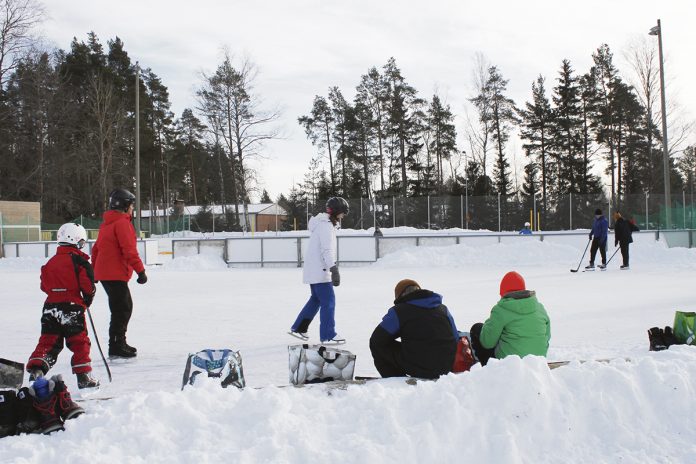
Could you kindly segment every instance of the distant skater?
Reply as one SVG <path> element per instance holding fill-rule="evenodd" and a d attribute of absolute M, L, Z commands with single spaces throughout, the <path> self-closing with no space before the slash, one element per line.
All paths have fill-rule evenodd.
<path fill-rule="evenodd" d="M 596 209 L 589 238 L 592 242 L 590 253 L 590 264 L 584 268 L 587 270 L 594 270 L 595 266 L 594 264 L 597 251 L 600 251 L 602 262 L 598 267 L 603 270 L 606 266 L 606 249 L 608 233 L 608 221 L 603 215 L 601 209 Z"/>
<path fill-rule="evenodd" d="M 629 270 L 629 246 L 633 241 L 632 236 L 632 232 L 639 231 L 639 228 L 631 222 L 623 218 L 620 211 L 616 211 L 614 214 L 615 226 L 614 224 L 615 242 L 615 246 L 620 246 L 621 253 L 623 259 L 623 263 L 620 267 L 621 270 Z"/>

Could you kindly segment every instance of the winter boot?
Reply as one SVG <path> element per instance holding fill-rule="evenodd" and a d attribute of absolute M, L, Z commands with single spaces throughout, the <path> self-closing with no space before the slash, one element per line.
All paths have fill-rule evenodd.
<path fill-rule="evenodd" d="M 125 342 L 125 336 L 114 336 L 110 338 L 109 344 L 109 348 L 108 353 L 110 357 L 114 357 L 131 358 L 136 356 L 136 352 L 131 350 Z"/>
<path fill-rule="evenodd" d="M 43 377 L 39 377 L 29 389 L 31 394 L 33 391 L 33 407 L 38 412 L 39 420 L 39 433 L 48 434 L 58 430 L 64 430 L 62 421 L 57 412 L 58 396 L 54 393 L 55 383 L 53 380 L 47 380 Z"/>
<path fill-rule="evenodd" d="M 100 385 L 99 381 L 91 377 L 90 373 L 79 373 L 76 374 L 78 386 L 79 389 L 94 388 L 98 387 Z"/>
<path fill-rule="evenodd" d="M 16 393 L 12 388 L 7 390 L 0 390 L 0 438 L 15 435 L 17 422 L 18 404 Z"/>
<path fill-rule="evenodd" d="M 61 419 L 64 421 L 74 418 L 85 412 L 83 408 L 73 401 L 69 392 L 63 380 L 61 375 L 58 375 L 51 378 L 55 383 L 55 387 L 54 392 L 58 398 L 57 405 L 57 412 Z M 78 374 L 78 387 L 80 383 L 79 378 L 80 375 L 90 376 L 89 374 Z"/>
<path fill-rule="evenodd" d="M 662 329 L 658 327 L 654 327 L 648 330 L 648 332 L 650 345 L 649 350 L 652 351 L 660 351 L 664 350 L 668 348 L 664 338 L 664 333 Z"/>
<path fill-rule="evenodd" d="M 125 337 L 123 339 L 123 345 L 126 350 L 130 351 L 136 355 L 137 355 L 137 348 L 134 347 L 128 344 Z"/>
<path fill-rule="evenodd" d="M 663 336 L 664 341 L 667 348 L 672 345 L 680 344 L 679 340 L 676 337 L 673 332 L 673 331 L 672 327 L 668 326 L 667 325 L 664 329 Z"/>
<path fill-rule="evenodd" d="M 34 399 L 29 388 L 27 387 L 22 387 L 17 393 L 17 434 L 26 433 L 39 433 L 39 417 L 38 412 L 34 409 L 33 404 Z"/>

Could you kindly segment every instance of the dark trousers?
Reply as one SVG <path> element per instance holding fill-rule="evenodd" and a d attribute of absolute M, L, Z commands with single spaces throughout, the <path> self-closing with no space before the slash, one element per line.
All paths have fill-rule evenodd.
<path fill-rule="evenodd" d="M 590 250 L 590 264 L 594 264 L 597 251 L 599 249 L 602 260 L 602 264 L 606 264 L 606 240 L 600 243 L 600 238 L 595 237 L 592 242 Z"/>
<path fill-rule="evenodd" d="M 115 341 L 121 340 L 125 341 L 128 324 L 132 314 L 133 304 L 127 281 L 101 281 L 102 284 L 108 296 L 108 300 L 111 316 L 109 331 L 110 345 Z"/>
<path fill-rule="evenodd" d="M 400 377 L 408 375 L 402 363 L 401 345 L 399 341 L 381 339 L 376 342 L 374 335 L 370 341 L 370 348 L 373 358 L 374 364 L 381 377 Z"/>
<path fill-rule="evenodd" d="M 69 303 L 45 304 L 41 319 L 41 335 L 38 343 L 27 364 L 27 371 L 38 369 L 46 373 L 56 362 L 58 356 L 66 343 L 69 350 L 73 352 L 71 363 L 73 373 L 86 373 L 92 370 L 91 366 L 90 351 L 91 344 L 87 334 L 87 330 L 85 318 L 85 309 L 78 305 Z"/>
<path fill-rule="evenodd" d="M 624 242 L 622 241 L 619 243 L 623 261 L 623 266 L 629 266 L 629 242 Z"/>
<path fill-rule="evenodd" d="M 471 327 L 470 332 L 471 339 L 472 343 L 472 347 L 474 354 L 481 364 L 481 365 L 485 366 L 490 358 L 495 358 L 495 350 L 486 348 L 481 345 L 480 340 L 480 336 L 483 325 L 482 323 L 476 323 Z"/>

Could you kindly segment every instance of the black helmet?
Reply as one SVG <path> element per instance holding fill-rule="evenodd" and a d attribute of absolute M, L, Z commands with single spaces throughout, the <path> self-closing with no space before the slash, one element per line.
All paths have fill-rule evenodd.
<path fill-rule="evenodd" d="M 117 188 L 110 193 L 109 200 L 109 209 L 113 210 L 117 210 L 126 211 L 130 205 L 135 203 L 135 197 L 129 190 Z"/>
<path fill-rule="evenodd" d="M 348 214 L 349 212 L 349 206 L 347 201 L 341 197 L 332 197 L 327 200 L 326 205 L 326 210 L 329 215 L 336 216 L 341 213 Z"/>

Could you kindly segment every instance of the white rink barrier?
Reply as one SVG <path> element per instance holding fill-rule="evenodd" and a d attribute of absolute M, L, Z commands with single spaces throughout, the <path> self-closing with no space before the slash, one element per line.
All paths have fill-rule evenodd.
<path fill-rule="evenodd" d="M 340 264 L 366 264 L 374 262 L 390 253 L 409 247 L 418 246 L 432 247 L 453 245 L 463 243 L 472 246 L 486 245 L 497 243 L 512 243 L 523 240 L 538 240 L 575 246 L 587 239 L 589 232 L 536 232 L 532 235 L 520 235 L 516 233 L 493 233 L 446 235 L 429 234 L 417 235 L 387 235 L 380 237 L 353 235 L 338 235 L 337 260 Z M 308 236 L 277 236 L 275 237 L 239 237 L 220 239 L 180 239 L 172 240 L 172 258 L 202 254 L 217 256 L 225 260 L 230 267 L 294 266 L 301 268 L 308 240 Z M 633 234 L 634 242 L 648 242 L 662 239 L 670 247 L 696 247 L 696 230 L 676 230 L 674 231 L 647 231 Z M 613 233 L 610 232 L 609 242 L 613 243 Z"/>
<path fill-rule="evenodd" d="M 44 242 L 9 242 L 3 244 L 3 256 L 7 258 L 20 257 L 32 257 L 47 258 L 54 255 L 58 246 L 56 241 Z M 153 239 L 137 240 L 137 246 L 139 254 L 145 265 L 161 264 L 158 246 L 158 241 Z M 94 241 L 89 241 L 83 251 L 90 255 Z"/>

